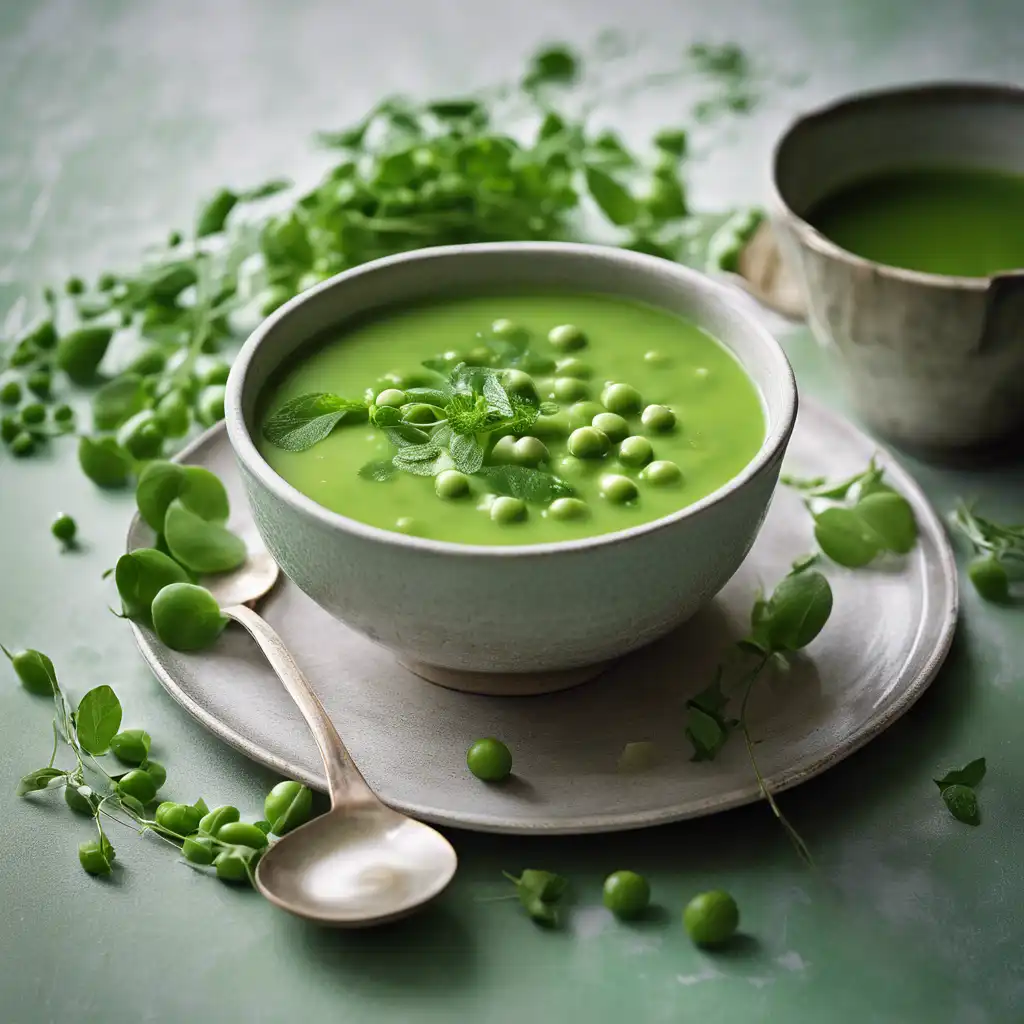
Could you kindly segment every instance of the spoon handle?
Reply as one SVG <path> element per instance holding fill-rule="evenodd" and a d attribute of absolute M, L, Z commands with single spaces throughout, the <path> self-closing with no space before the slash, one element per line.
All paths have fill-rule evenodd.
<path fill-rule="evenodd" d="M 222 614 L 243 626 L 255 640 L 267 658 L 270 665 L 300 710 L 315 739 L 324 764 L 333 807 L 355 804 L 379 803 L 353 762 L 328 714 L 281 639 L 271 626 L 255 612 L 243 605 L 234 605 L 222 609 Z"/>

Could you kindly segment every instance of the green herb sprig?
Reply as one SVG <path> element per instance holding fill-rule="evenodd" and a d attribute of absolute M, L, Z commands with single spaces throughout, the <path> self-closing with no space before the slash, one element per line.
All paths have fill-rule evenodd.
<path fill-rule="evenodd" d="M 803 479 L 783 474 L 781 483 L 803 493 L 805 504 L 814 521 L 815 538 L 823 553 L 839 565 L 851 568 L 865 567 L 882 554 L 906 555 L 917 543 L 918 531 L 912 508 L 907 501 L 884 481 L 884 471 L 872 457 L 867 469 L 844 480 L 831 482 L 823 478 Z"/>
<path fill-rule="evenodd" d="M 976 554 L 968 568 L 969 578 L 980 596 L 989 602 L 1007 604 L 1013 601 L 1012 585 L 1024 578 L 1024 526 L 1004 525 L 975 513 L 972 505 L 961 502 L 950 518 L 953 528 L 968 539 Z"/>
<path fill-rule="evenodd" d="M 987 767 L 985 758 L 977 758 L 961 769 L 948 770 L 941 778 L 934 780 L 939 789 L 942 798 L 952 816 L 960 821 L 973 826 L 980 825 L 980 814 L 975 790 L 985 776 Z"/>
<path fill-rule="evenodd" d="M 567 880 L 556 874 L 546 871 L 534 869 L 526 869 L 517 877 L 507 872 L 502 873 L 515 887 L 517 896 L 528 915 L 536 923 L 548 928 L 556 928 L 560 922 L 557 907 L 567 888 Z"/>
<path fill-rule="evenodd" d="M 823 575 L 799 559 L 799 564 L 777 586 L 769 597 L 757 597 L 752 609 L 750 634 L 736 645 L 753 663 L 733 686 L 728 697 L 723 691 L 724 666 L 720 665 L 711 684 L 687 702 L 686 734 L 694 749 L 693 761 L 713 761 L 732 733 L 738 730 L 742 733 L 760 791 L 789 836 L 801 858 L 811 864 L 809 850 L 800 835 L 784 816 L 759 770 L 746 715 L 748 703 L 755 683 L 773 659 L 785 658 L 809 645 L 823 629 L 831 614 L 833 603 L 831 587 Z M 726 710 L 734 698 L 739 700 L 738 717 L 731 717 Z"/>

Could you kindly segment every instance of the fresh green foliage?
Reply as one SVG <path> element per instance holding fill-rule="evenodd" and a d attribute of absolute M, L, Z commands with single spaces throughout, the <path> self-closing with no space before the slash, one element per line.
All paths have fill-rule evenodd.
<path fill-rule="evenodd" d="M 973 826 L 980 825 L 980 813 L 975 789 L 985 776 L 987 767 L 985 758 L 979 758 L 970 762 L 961 769 L 948 770 L 941 778 L 934 780 L 949 811 L 957 820 Z"/>
<path fill-rule="evenodd" d="M 78 460 L 83 473 L 99 487 L 107 489 L 116 489 L 127 485 L 132 471 L 132 459 L 117 443 L 113 437 L 102 437 L 92 438 L 84 435 L 79 441 Z"/>
<path fill-rule="evenodd" d="M 969 565 L 968 575 L 980 596 L 989 602 L 1007 604 L 1013 600 L 1013 586 L 1024 577 L 1024 526 L 1004 525 L 975 513 L 972 505 L 961 503 L 950 518 L 954 528 L 970 542 L 976 556 Z"/>
<path fill-rule="evenodd" d="M 75 722 L 78 740 L 83 750 L 94 755 L 100 755 L 106 753 L 114 736 L 118 731 L 122 716 L 122 709 L 119 701 L 111 686 L 101 685 L 86 693 L 79 704 Z"/>
<path fill-rule="evenodd" d="M 169 504 L 164 522 L 163 536 L 171 555 L 187 569 L 195 573 L 216 573 L 225 572 L 238 568 L 246 560 L 246 547 L 244 541 L 225 527 L 216 522 L 208 521 L 189 509 L 181 498 L 176 498 Z"/>
<path fill-rule="evenodd" d="M 503 876 L 513 883 L 520 901 L 530 918 L 540 925 L 551 928 L 559 926 L 559 919 L 556 906 L 566 891 L 567 883 L 563 877 L 543 870 L 527 869 L 518 878 L 504 871 Z"/>
<path fill-rule="evenodd" d="M 884 471 L 873 458 L 865 471 L 837 482 L 830 482 L 822 478 L 804 479 L 783 475 L 781 482 L 803 493 L 805 503 L 814 520 L 816 539 L 822 552 L 838 564 L 852 568 L 865 567 L 882 554 L 907 555 L 916 544 L 918 532 L 912 509 L 907 501 L 884 482 Z"/>
<path fill-rule="evenodd" d="M 122 602 L 123 614 L 134 621 L 147 625 L 152 625 L 151 610 L 153 601 L 162 588 L 173 583 L 186 583 L 192 581 L 188 572 L 172 558 L 163 552 L 152 548 L 142 548 L 122 555 L 118 560 L 114 572 L 117 589 Z"/>
<path fill-rule="evenodd" d="M 264 426 L 264 436 L 278 447 L 291 451 L 303 451 L 324 440 L 342 420 L 366 419 L 368 405 L 363 401 L 350 400 L 326 393 L 310 393 L 296 398 L 286 403 L 269 418 Z"/>

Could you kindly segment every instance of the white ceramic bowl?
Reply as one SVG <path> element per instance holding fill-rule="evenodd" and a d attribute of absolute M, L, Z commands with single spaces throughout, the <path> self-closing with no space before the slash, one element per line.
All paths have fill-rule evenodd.
<path fill-rule="evenodd" d="M 285 304 L 250 335 L 234 365 L 227 385 L 226 422 L 258 529 L 282 569 L 303 591 L 334 616 L 390 649 L 427 678 L 468 689 L 513 693 L 537 692 L 572 684 L 583 670 L 646 644 L 683 622 L 718 592 L 745 558 L 765 517 L 795 419 L 798 398 L 792 371 L 782 350 L 769 333 L 742 310 L 733 292 L 700 274 L 663 260 L 607 247 L 551 243 L 498 243 L 426 249 L 383 259 L 340 274 Z M 738 476 L 709 496 L 669 516 L 616 533 L 557 543 L 488 548 L 411 537 L 370 526 L 322 507 L 287 483 L 264 461 L 252 440 L 258 399 L 272 373 L 306 343 L 355 316 L 399 302 L 520 286 L 618 295 L 650 304 L 694 321 L 733 351 L 760 390 L 767 422 L 766 438 L 756 456 Z M 464 674 L 486 673 L 494 683 L 466 682 Z"/>

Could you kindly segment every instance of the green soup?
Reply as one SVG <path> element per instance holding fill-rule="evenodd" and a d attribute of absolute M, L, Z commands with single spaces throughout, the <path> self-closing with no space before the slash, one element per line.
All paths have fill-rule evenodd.
<path fill-rule="evenodd" d="M 263 427 L 291 400 L 315 391 L 371 401 L 371 419 L 360 409 L 353 424 L 343 420 L 327 437 L 303 451 L 286 450 L 261 436 L 258 443 L 264 458 L 283 478 L 322 506 L 374 526 L 434 539 L 476 545 L 533 544 L 579 538 L 621 530 L 662 517 L 705 497 L 739 473 L 756 456 L 765 435 L 760 394 L 732 354 L 696 326 L 658 309 L 612 297 L 574 294 L 514 294 L 458 298 L 397 308 L 347 327 L 342 333 L 308 349 L 268 388 L 263 407 Z M 429 437 L 460 423 L 467 406 L 491 409 L 487 378 L 502 382 L 517 411 L 536 418 L 527 429 L 473 433 L 484 454 L 481 470 L 467 475 L 452 469 L 448 446 L 428 476 L 393 471 L 393 457 L 407 438 L 392 439 L 382 426 L 399 416 Z M 460 399 L 459 411 L 435 393 L 429 414 L 410 387 L 442 388 L 451 368 L 459 380 L 473 379 L 478 396 Z M 558 493 L 516 499 L 499 478 L 557 483 Z"/>
<path fill-rule="evenodd" d="M 847 251 L 881 264 L 939 275 L 978 277 L 1024 268 L 1024 176 L 967 168 L 906 169 L 871 177 L 832 194 L 812 209 L 806 219 L 824 235 Z"/>

